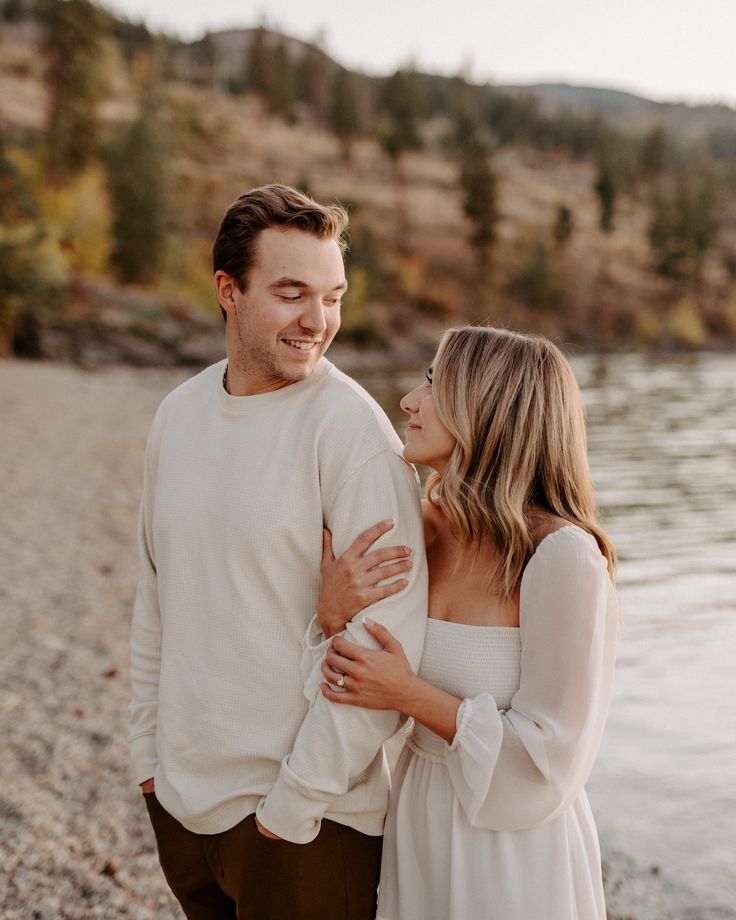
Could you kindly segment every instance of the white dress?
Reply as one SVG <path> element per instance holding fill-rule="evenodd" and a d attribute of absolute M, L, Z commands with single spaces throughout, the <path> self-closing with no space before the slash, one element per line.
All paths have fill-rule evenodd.
<path fill-rule="evenodd" d="M 417 723 L 397 763 L 386 824 L 378 910 L 379 920 L 606 920 L 596 828 L 584 790 L 601 739 L 611 691 L 619 610 L 605 564 L 594 538 L 575 526 L 565 526 L 543 540 L 526 568 L 520 591 L 520 628 L 477 627 L 429 619 L 420 676 L 464 700 L 458 713 L 456 735 L 452 745 Z"/>

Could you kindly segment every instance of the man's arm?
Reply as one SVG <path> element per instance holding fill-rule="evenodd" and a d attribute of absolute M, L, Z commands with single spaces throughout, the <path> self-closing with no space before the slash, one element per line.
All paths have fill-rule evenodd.
<path fill-rule="evenodd" d="M 382 745 L 397 729 L 400 717 L 398 713 L 334 705 L 318 694 L 299 731 L 291 754 L 283 761 L 280 773 L 271 791 L 259 805 L 256 816 L 262 825 L 275 834 L 293 842 L 307 843 L 318 834 L 321 820 L 332 799 L 345 794 L 358 776 L 371 764 Z M 343 552 L 360 532 L 379 520 L 392 518 L 397 525 L 383 540 L 413 547 L 415 564 L 408 576 L 409 584 L 405 590 L 364 610 L 347 625 L 345 634 L 352 642 L 373 648 L 378 646 L 362 625 L 362 617 L 369 612 L 371 618 L 386 625 L 401 643 L 413 668 L 417 669 L 423 645 L 427 611 L 427 579 L 420 503 L 415 471 L 393 451 L 387 450 L 372 457 L 341 486 L 330 508 L 326 509 L 326 525 L 331 529 L 336 554 Z"/>
<path fill-rule="evenodd" d="M 151 535 L 151 517 L 154 482 L 152 437 L 146 447 L 143 493 L 140 508 L 138 531 L 139 563 L 139 578 L 133 616 L 131 636 L 131 676 L 132 698 L 129 708 L 129 739 L 136 783 L 145 786 L 144 791 L 154 791 L 147 783 L 153 777 L 157 763 L 155 741 L 160 663 L 161 629 L 156 570 Z"/>

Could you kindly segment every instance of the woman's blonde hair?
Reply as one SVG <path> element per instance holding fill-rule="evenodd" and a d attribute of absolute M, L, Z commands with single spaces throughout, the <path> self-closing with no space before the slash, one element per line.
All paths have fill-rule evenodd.
<path fill-rule="evenodd" d="M 432 370 L 432 392 L 438 417 L 457 441 L 445 470 L 430 477 L 427 484 L 428 499 L 443 511 L 456 535 L 464 542 L 477 545 L 489 537 L 501 552 L 502 595 L 507 598 L 518 591 L 525 566 L 536 549 L 530 521 L 537 508 L 576 524 L 595 537 L 613 578 L 616 558 L 612 544 L 600 525 L 587 458 L 584 410 L 580 391 L 569 363 L 558 348 L 544 337 L 517 333 L 490 327 L 468 327 L 448 330 L 442 337 Z"/>

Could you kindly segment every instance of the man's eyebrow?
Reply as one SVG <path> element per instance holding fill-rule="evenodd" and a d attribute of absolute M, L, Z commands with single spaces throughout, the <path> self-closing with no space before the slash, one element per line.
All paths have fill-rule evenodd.
<path fill-rule="evenodd" d="M 310 287 L 305 282 L 295 279 L 287 277 L 281 277 L 270 285 L 271 288 L 277 289 L 289 287 L 304 289 Z"/>
<path fill-rule="evenodd" d="M 287 277 L 281 277 L 269 286 L 273 289 L 292 288 L 303 289 L 308 289 L 309 285 L 305 282 L 300 280 Z M 344 291 L 348 288 L 347 281 L 343 281 L 332 289 L 334 291 Z"/>

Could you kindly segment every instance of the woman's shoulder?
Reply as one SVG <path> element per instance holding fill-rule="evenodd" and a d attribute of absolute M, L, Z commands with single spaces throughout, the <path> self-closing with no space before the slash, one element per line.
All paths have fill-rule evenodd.
<path fill-rule="evenodd" d="M 534 551 L 527 564 L 524 575 L 537 569 L 543 571 L 552 566 L 559 574 L 561 570 L 567 570 L 568 574 L 572 574 L 573 570 L 607 570 L 607 561 L 595 537 L 588 531 L 574 522 L 564 519 L 550 516 L 542 525 L 532 531 Z"/>
<path fill-rule="evenodd" d="M 572 522 L 564 518 L 551 514 L 541 513 L 531 516 L 529 523 L 529 527 L 533 545 L 535 550 L 539 548 L 540 544 L 547 538 L 567 527 L 577 527 Z"/>
<path fill-rule="evenodd" d="M 549 528 L 539 541 L 523 572 L 520 591 L 520 625 L 527 626 L 533 622 L 539 622 L 538 617 L 560 619 L 577 618 L 579 613 L 594 611 L 617 619 L 619 615 L 614 584 L 608 570 L 608 562 L 595 536 L 583 527 L 568 521 Z"/>

